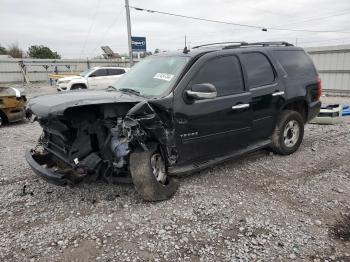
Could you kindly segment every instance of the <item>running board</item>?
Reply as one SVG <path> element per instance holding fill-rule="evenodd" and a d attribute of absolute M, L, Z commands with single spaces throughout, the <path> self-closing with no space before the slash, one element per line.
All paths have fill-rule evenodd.
<path fill-rule="evenodd" d="M 260 141 L 251 145 L 246 148 L 236 151 L 233 153 L 223 156 L 200 162 L 196 162 L 192 164 L 181 166 L 177 166 L 169 167 L 168 170 L 168 174 L 171 175 L 181 175 L 196 172 L 214 165 L 230 160 L 255 151 L 260 149 L 265 148 L 272 144 L 270 139 L 269 139 L 267 140 Z"/>

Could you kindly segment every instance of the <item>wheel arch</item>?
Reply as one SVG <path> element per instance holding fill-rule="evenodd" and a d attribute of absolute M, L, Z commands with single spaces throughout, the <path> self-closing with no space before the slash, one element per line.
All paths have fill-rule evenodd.
<path fill-rule="evenodd" d="M 76 86 L 84 86 L 84 89 L 87 89 L 87 85 L 84 83 L 79 83 L 81 82 L 77 83 L 72 83 L 71 87 L 70 88 L 71 90 L 75 89 Z"/>
<path fill-rule="evenodd" d="M 4 111 L 0 109 L 0 115 L 3 120 L 3 123 L 8 123 L 9 121 L 8 117 L 7 116 Z"/>
<path fill-rule="evenodd" d="M 286 101 L 280 108 L 280 111 L 287 110 L 292 110 L 298 112 L 302 117 L 305 123 L 307 122 L 308 112 L 308 104 L 305 98 L 297 98 Z"/>

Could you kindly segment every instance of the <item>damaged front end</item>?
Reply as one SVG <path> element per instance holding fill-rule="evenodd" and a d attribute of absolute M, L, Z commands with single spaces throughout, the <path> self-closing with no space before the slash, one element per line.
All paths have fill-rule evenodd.
<path fill-rule="evenodd" d="M 137 148 L 147 151 L 150 142 L 156 142 L 160 145 L 160 149 L 167 166 L 175 165 L 177 158 L 174 130 L 170 113 L 146 101 L 136 101 L 124 103 L 112 103 L 91 105 L 91 104 L 69 107 L 56 114 L 48 114 L 44 117 L 36 116 L 37 120 L 44 129 L 36 147 L 26 153 L 27 161 L 36 174 L 57 185 L 73 185 L 83 180 L 90 181 L 101 179 L 111 183 L 132 183 L 129 170 L 129 155 Z M 29 112 L 35 115 L 36 111 L 29 107 Z"/>

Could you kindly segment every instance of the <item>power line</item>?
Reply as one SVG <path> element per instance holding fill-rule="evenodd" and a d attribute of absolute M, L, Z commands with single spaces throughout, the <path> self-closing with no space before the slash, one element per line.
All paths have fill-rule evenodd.
<path fill-rule="evenodd" d="M 326 16 L 320 17 L 313 17 L 303 20 L 297 22 L 287 23 L 280 25 L 281 26 L 287 25 L 291 25 L 307 22 L 312 21 L 325 19 L 330 18 L 337 17 L 341 16 L 348 15 L 350 14 L 350 9 L 346 9 L 348 10 L 345 12 L 340 13 L 332 14 Z"/>
<path fill-rule="evenodd" d="M 121 8 L 120 12 L 118 14 L 109 26 L 108 26 L 103 35 L 98 42 L 98 43 L 94 49 L 92 50 L 91 54 L 93 54 L 97 48 L 101 45 L 107 35 L 112 27 L 119 21 L 119 17 L 120 18 L 123 11 L 123 8 Z"/>
<path fill-rule="evenodd" d="M 230 22 L 215 20 L 197 17 L 195 17 L 184 15 L 167 12 L 160 11 L 149 9 L 142 8 L 138 7 L 130 6 L 130 8 L 131 8 L 138 11 L 144 11 L 150 13 L 155 13 L 184 18 L 189 19 L 202 21 L 215 23 L 245 27 L 259 29 L 263 31 L 271 30 L 284 31 L 302 32 L 317 33 L 343 33 L 350 34 L 350 32 L 348 31 L 326 30 L 317 30 L 297 29 L 293 29 L 274 27 L 267 27 L 255 25 L 251 25 L 239 23 Z"/>
<path fill-rule="evenodd" d="M 255 7 L 249 6 L 243 6 L 242 8 L 250 9 L 260 11 L 258 12 L 262 12 L 270 14 L 277 16 L 281 16 L 286 17 L 284 16 L 292 17 L 292 15 L 287 14 L 279 12 L 280 13 L 270 11 L 268 10 Z"/>
<path fill-rule="evenodd" d="M 172 13 L 159 11 L 148 9 L 141 8 L 132 6 L 129 7 L 138 11 L 145 11 L 151 13 L 157 13 L 166 15 L 173 16 L 190 19 L 203 21 L 217 23 L 232 25 L 248 27 L 260 29 L 263 27 L 259 26 L 249 25 L 236 23 L 221 21 L 214 20 L 196 17 L 194 17 L 183 15 Z"/>
<path fill-rule="evenodd" d="M 347 38 L 335 38 L 329 39 L 317 40 L 307 41 L 303 41 L 299 42 L 302 44 L 309 43 L 319 43 L 333 41 L 342 41 L 350 39 L 349 37 L 345 37 Z"/>
<path fill-rule="evenodd" d="M 89 37 L 91 32 L 94 25 L 95 20 L 98 13 L 101 1 L 102 0 L 98 0 L 97 7 L 94 13 L 93 14 L 91 21 L 92 19 L 92 21 L 90 25 L 89 29 L 85 38 L 83 46 L 81 53 L 80 57 L 81 56 L 85 53 L 85 48 Z"/>

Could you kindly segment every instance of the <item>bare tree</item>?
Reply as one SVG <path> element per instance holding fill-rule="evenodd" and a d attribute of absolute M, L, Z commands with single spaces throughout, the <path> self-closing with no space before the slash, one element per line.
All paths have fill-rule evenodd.
<path fill-rule="evenodd" d="M 7 50 L 7 54 L 14 58 L 22 58 L 24 57 L 24 53 L 22 49 L 20 49 L 17 43 L 12 43 L 12 44 L 8 46 Z"/>
<path fill-rule="evenodd" d="M 7 53 L 7 52 L 6 48 L 0 45 L 0 55 L 6 55 Z"/>

